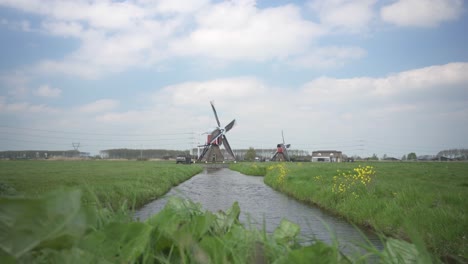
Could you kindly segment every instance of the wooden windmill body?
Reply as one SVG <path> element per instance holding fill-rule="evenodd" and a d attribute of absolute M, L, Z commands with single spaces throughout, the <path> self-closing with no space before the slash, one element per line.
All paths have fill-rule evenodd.
<path fill-rule="evenodd" d="M 277 148 L 271 159 L 273 161 L 290 161 L 290 158 L 288 154 L 288 149 L 290 146 L 290 144 L 285 144 L 284 136 L 282 130 L 282 137 L 283 141 L 284 142 L 277 144 Z"/>

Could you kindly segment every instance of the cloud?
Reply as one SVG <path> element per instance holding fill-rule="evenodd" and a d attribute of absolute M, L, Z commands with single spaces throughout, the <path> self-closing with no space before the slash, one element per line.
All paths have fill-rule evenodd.
<path fill-rule="evenodd" d="M 5 99 L 0 97 L 0 112 L 3 112 L 4 114 L 8 113 L 19 114 L 51 114 L 58 113 L 58 109 L 53 108 L 48 106 L 44 104 L 32 104 L 27 102 L 23 102 L 7 103 Z"/>
<path fill-rule="evenodd" d="M 79 48 L 60 59 L 46 59 L 39 62 L 31 69 L 41 74 L 62 74 L 73 75 L 88 79 L 95 79 L 105 74 L 120 72 L 131 67 L 144 67 L 160 61 L 167 53 L 164 49 L 170 35 L 175 33 L 181 25 L 178 17 L 170 15 L 166 17 L 157 16 L 157 10 L 151 7 L 150 3 L 99 1 L 54 1 L 50 0 L 42 1 L 14 1 L 2 0 L 0 4 L 6 6 L 27 12 L 40 15 L 40 28 L 42 32 L 51 35 L 76 38 L 80 44 Z M 158 4 L 168 4 L 164 1 Z"/>
<path fill-rule="evenodd" d="M 311 51 L 292 59 L 290 63 L 293 65 L 302 67 L 307 68 L 324 69 L 331 68 L 338 68 L 344 66 L 348 61 L 353 60 L 359 59 L 365 56 L 367 53 L 365 50 L 359 47 L 348 47 L 331 46 L 327 47 L 318 47 L 314 49 L 311 49 Z"/>
<path fill-rule="evenodd" d="M 83 27 L 80 23 L 74 22 L 52 21 L 44 21 L 41 26 L 43 30 L 48 33 L 54 35 L 62 36 L 67 37 L 72 37 L 79 38 L 83 33 Z"/>
<path fill-rule="evenodd" d="M 217 4 L 205 9 L 196 16 L 197 27 L 185 37 L 177 39 L 171 43 L 171 51 L 177 55 L 196 55 L 229 60 L 246 60 L 261 61 L 275 59 L 284 59 L 296 54 L 301 53 L 315 40 L 324 33 L 318 25 L 302 18 L 298 6 L 289 5 L 272 8 L 258 9 L 255 5 L 255 1 L 232 1 Z"/>
<path fill-rule="evenodd" d="M 1 0 L 0 5 L 17 9 L 26 12 L 42 15 L 58 21 L 79 21 L 86 22 L 92 28 L 99 28 L 113 30 L 125 28 L 131 25 L 137 20 L 146 15 L 146 11 L 142 8 L 130 2 L 95 1 L 85 1 L 81 0 L 77 1 L 34 0 L 23 1 L 7 0 Z"/>
<path fill-rule="evenodd" d="M 359 33 L 367 30 L 374 16 L 374 12 L 372 9 L 376 1 L 374 0 L 314 0 L 309 2 L 308 6 L 314 13 L 318 14 L 321 24 L 330 30 L 335 32 L 346 33 Z"/>
<path fill-rule="evenodd" d="M 65 74 L 78 76 L 87 79 L 95 79 L 104 74 L 119 72 L 124 70 L 131 66 L 144 65 L 150 55 L 153 40 L 152 36 L 139 33 L 139 32 L 134 33 L 116 34 L 109 36 L 103 33 L 92 31 L 88 31 L 80 35 L 83 42 L 80 48 L 67 56 L 62 60 L 43 60 L 34 67 L 35 71 L 44 74 Z M 74 34 L 70 32 L 66 34 Z"/>
<path fill-rule="evenodd" d="M 468 63 L 450 63 L 405 71 L 380 77 L 335 78 L 325 77 L 316 78 L 300 87 L 288 89 L 274 86 L 261 79 L 251 77 L 225 78 L 203 81 L 184 82 L 167 86 L 154 92 L 153 96 L 146 96 L 147 102 L 139 106 L 140 110 L 128 110 L 107 112 L 97 115 L 95 120 L 108 128 L 113 127 L 139 129 L 143 131 L 156 131 L 169 134 L 194 132 L 193 139 L 185 139 L 171 145 L 186 148 L 194 145 L 193 141 L 202 143 L 205 137 L 200 134 L 214 128 L 216 124 L 209 102 L 214 100 L 221 125 L 225 125 L 233 119 L 237 121 L 236 127 L 228 133 L 228 137 L 233 148 L 244 148 L 250 146 L 257 148 L 272 147 L 281 140 L 281 130 L 285 131 L 286 140 L 298 149 L 337 148 L 351 154 L 364 151 L 363 147 L 372 152 L 380 152 L 390 154 L 381 143 L 394 149 L 401 148 L 402 154 L 411 150 L 409 145 L 436 151 L 443 147 L 428 147 L 421 138 L 422 133 L 427 138 L 441 139 L 438 132 L 457 129 L 457 133 L 450 141 L 440 140 L 446 144 L 459 141 L 468 128 L 460 123 L 468 117 L 468 95 L 465 88 L 468 84 L 468 78 L 465 73 L 468 69 Z M 364 137 L 375 139 L 370 144 L 358 140 Z M 374 138 L 386 138 L 381 140 Z"/>
<path fill-rule="evenodd" d="M 42 85 L 36 90 L 35 94 L 41 97 L 52 97 L 50 98 L 59 97 L 61 94 L 61 89 L 57 88 L 52 88 L 48 85 Z"/>
<path fill-rule="evenodd" d="M 358 31 L 367 26 L 372 17 L 371 9 L 375 1 L 314 1 L 311 5 L 320 15 L 322 24 L 318 24 L 304 17 L 300 6 L 293 4 L 281 5 L 269 8 L 258 8 L 255 0 L 248 0 L 212 2 L 206 0 L 188 1 L 154 1 L 140 0 L 120 2 L 106 1 L 66 1 L 40 0 L 20 1 L 0 0 L 0 5 L 39 15 L 39 30 L 45 34 L 76 39 L 79 43 L 79 48 L 59 59 L 43 59 L 31 67 L 34 73 L 48 75 L 61 74 L 77 76 L 86 79 L 99 79 L 104 75 L 122 72 L 130 68 L 164 67 L 165 62 L 187 56 L 201 58 L 205 61 L 219 61 L 227 65 L 234 62 L 261 62 L 274 61 L 291 65 L 316 69 L 340 67 L 350 60 L 358 59 L 365 55 L 365 51 L 358 47 L 322 47 L 317 44 L 318 40 L 333 30 Z"/>
<path fill-rule="evenodd" d="M 29 93 L 28 85 L 30 80 L 30 76 L 29 78 L 24 72 L 18 71 L 12 71 L 5 74 L 0 75 L 0 81 L 3 85 L 4 91 L 7 91 L 8 95 L 12 96 L 16 98 L 22 98 L 26 97 Z"/>
<path fill-rule="evenodd" d="M 296 89 L 276 87 L 260 79 L 251 77 L 227 78 L 196 82 L 187 82 L 167 86 L 157 91 L 151 96 L 147 96 L 151 107 L 138 111 L 111 112 L 101 116 L 101 120 L 109 122 L 132 122 L 136 120 L 165 120 L 164 123 L 178 123 L 180 127 L 192 123 L 197 126 L 193 120 L 202 120 L 205 126 L 213 126 L 212 120 L 201 116 L 212 116 L 209 102 L 214 101 L 219 112 L 223 112 L 223 118 L 235 118 L 256 127 L 260 119 L 262 126 L 267 127 L 277 124 L 278 120 L 289 120 L 292 116 L 296 120 L 320 120 L 328 122 L 336 116 L 342 116 L 349 121 L 351 116 L 371 117 L 370 113 L 397 115 L 415 111 L 430 115 L 434 113 L 450 111 L 456 106 L 461 107 L 468 99 L 465 88 L 468 83 L 468 63 L 450 63 L 443 65 L 438 65 L 411 70 L 376 78 L 369 77 L 341 78 L 318 77 Z"/>
<path fill-rule="evenodd" d="M 400 26 L 427 27 L 431 27 L 438 26 L 440 23 L 457 19 L 462 14 L 463 0 L 399 0 L 399 1 L 383 7 L 380 12 L 382 20 Z"/>
<path fill-rule="evenodd" d="M 114 109 L 120 105 L 119 101 L 111 99 L 102 99 L 79 107 L 78 111 L 82 113 L 95 113 L 106 112 Z"/>
<path fill-rule="evenodd" d="M 336 148 L 352 155 L 356 153 L 367 155 L 360 139 L 367 138 L 375 139 L 366 148 L 371 153 L 389 153 L 382 144 L 402 151 L 401 155 L 412 151 L 409 146 L 417 146 L 426 150 L 437 151 L 446 146 L 462 142 L 468 130 L 465 122 L 468 115 L 468 95 L 465 90 L 468 85 L 468 63 L 451 63 L 404 71 L 379 77 L 334 78 L 324 76 L 312 79 L 300 87 L 279 87 L 258 78 L 249 76 L 177 83 L 154 90 L 151 95 L 134 95 L 139 98 L 138 105 L 129 108 L 112 99 L 101 99 L 77 108 L 56 110 L 54 118 L 43 120 L 43 113 L 50 113 L 53 109 L 44 105 L 37 105 L 0 96 L 0 114 L 13 116 L 22 122 L 30 124 L 40 119 L 42 128 L 54 125 L 54 129 L 61 131 L 80 130 L 101 132 L 116 135 L 116 131 L 132 131 L 128 133 L 156 134 L 147 137 L 154 143 L 133 141 L 122 136 L 114 142 L 101 143 L 97 137 L 88 136 L 82 143 L 99 145 L 96 150 L 117 147 L 140 147 L 157 148 L 163 145 L 176 149 L 186 149 L 205 139 L 200 133 L 211 130 L 216 125 L 209 101 L 214 100 L 221 125 L 225 125 L 235 118 L 238 125 L 227 135 L 233 148 L 244 148 L 250 146 L 257 148 L 272 147 L 281 140 L 281 129 L 285 132 L 286 140 L 298 149 Z M 180 140 L 167 141 L 161 138 L 175 139 L 178 133 Z M 429 147 L 425 140 L 429 140 L 436 147 Z M 180 133 L 196 133 L 181 136 Z M 358 150 L 354 147 L 349 145 L 359 145 Z M 451 138 L 444 136 L 450 132 Z M 128 99 L 128 104 L 135 100 Z M 157 134 L 170 135 L 162 137 Z"/>
<path fill-rule="evenodd" d="M 468 70 L 468 63 L 450 63 L 443 65 L 438 65 L 406 71 L 384 77 L 378 78 L 363 77 L 344 79 L 329 78 L 325 77 L 318 78 L 304 85 L 302 89 L 304 95 L 301 101 L 305 104 L 312 104 L 336 106 L 337 105 L 348 106 L 352 108 L 369 110 L 369 106 L 375 109 L 391 105 L 394 110 L 397 101 L 406 106 L 409 101 L 416 105 L 422 104 L 427 107 L 426 102 L 439 103 L 443 100 L 453 102 L 459 100 L 468 101 L 468 96 L 464 88 L 468 83 L 468 76 L 465 74 Z M 431 112 L 440 110 L 439 109 L 426 109 Z"/>
<path fill-rule="evenodd" d="M 6 26 L 8 28 L 14 30 L 18 30 L 26 32 L 29 32 L 34 31 L 32 30 L 30 21 L 26 20 L 19 20 L 17 21 L 13 20 L 8 20 L 4 18 L 2 18 L 1 22 L 0 20 L 0 25 Z"/>
<path fill-rule="evenodd" d="M 160 100 L 161 96 L 166 98 L 174 105 L 196 106 L 207 105 L 205 103 L 215 99 L 218 102 L 224 102 L 232 100 L 244 100 L 252 97 L 263 96 L 266 92 L 266 87 L 264 83 L 257 79 L 252 77 L 240 77 L 238 78 L 233 78 L 219 79 L 201 82 L 190 82 L 173 85 L 163 88 L 161 92 L 156 93 L 154 96 L 155 100 Z"/>
<path fill-rule="evenodd" d="M 208 5 L 209 5 L 210 1 L 208 0 L 193 0 L 189 1 L 183 0 L 161 0 L 157 1 L 149 0 L 138 0 L 137 2 L 142 5 L 147 9 L 153 10 L 157 13 L 164 14 L 184 14 L 191 13 L 195 12 Z"/>

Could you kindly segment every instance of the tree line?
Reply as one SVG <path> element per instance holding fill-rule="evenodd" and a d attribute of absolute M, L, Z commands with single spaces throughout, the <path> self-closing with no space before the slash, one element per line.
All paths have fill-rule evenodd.
<path fill-rule="evenodd" d="M 178 150 L 156 149 L 129 149 L 123 148 L 121 149 L 109 149 L 100 151 L 100 155 L 102 158 L 117 159 L 171 159 L 175 158 L 179 155 L 189 155 L 191 151 L 187 150 Z"/>

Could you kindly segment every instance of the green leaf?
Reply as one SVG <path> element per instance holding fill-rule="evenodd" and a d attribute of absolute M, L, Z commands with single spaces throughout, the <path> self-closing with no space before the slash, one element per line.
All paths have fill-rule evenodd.
<path fill-rule="evenodd" d="M 0 248 L 7 253 L 17 258 L 38 246 L 43 247 L 62 248 L 71 246 L 77 238 L 83 235 L 92 219 L 88 212 L 81 208 L 81 194 L 80 190 L 68 191 L 61 190 L 50 194 L 38 199 L 22 198 L 0 198 Z"/>
<path fill-rule="evenodd" d="M 14 257 L 0 249 L 0 263 L 5 264 L 12 264 L 16 263 L 16 261 Z"/>
<path fill-rule="evenodd" d="M 321 263 L 325 264 L 332 263 L 350 263 L 346 259 L 341 257 L 340 252 L 325 243 L 318 241 L 312 245 L 293 250 L 288 253 L 285 257 L 279 259 L 277 263 L 295 263 L 299 264 L 304 263 L 304 264 L 315 263 Z"/>
<path fill-rule="evenodd" d="M 61 263 L 74 264 L 89 263 L 110 264 L 112 263 L 100 257 L 76 247 L 72 247 L 74 248 L 63 250 L 59 250 L 45 249 L 34 253 L 34 257 L 31 253 L 26 254 L 19 259 L 19 263 Z"/>
<path fill-rule="evenodd" d="M 86 250 L 104 258 L 112 262 L 119 262 L 123 261 L 128 262 L 133 262 L 148 248 L 150 237 L 153 227 L 145 223 L 137 222 L 130 223 L 110 223 L 100 230 L 88 234 L 81 243 L 80 247 Z"/>
<path fill-rule="evenodd" d="M 419 253 L 415 245 L 412 244 L 405 241 L 391 238 L 388 238 L 385 244 L 385 247 L 382 258 L 384 263 L 423 263 Z"/>
<path fill-rule="evenodd" d="M 217 219 L 215 215 L 210 212 L 206 211 L 205 215 L 201 215 L 193 216 L 190 222 L 188 223 L 183 227 L 186 227 L 180 230 L 185 231 L 186 231 L 192 234 L 193 238 L 197 240 L 201 238 L 210 231 L 213 226 L 215 223 L 216 219 Z"/>
<path fill-rule="evenodd" d="M 200 243 L 200 246 L 203 250 L 209 257 L 211 259 L 211 263 L 228 263 L 227 258 L 225 247 L 220 238 L 216 237 L 210 237 L 206 236 L 208 237 L 204 237 Z"/>
<path fill-rule="evenodd" d="M 276 228 L 273 234 L 274 239 L 279 243 L 282 243 L 291 245 L 295 243 L 297 235 L 300 233 L 300 226 L 296 224 L 285 219 L 282 219 L 279 226 Z"/>
<path fill-rule="evenodd" d="M 225 214 L 223 211 L 219 211 L 216 213 L 217 221 L 217 228 L 216 232 L 221 233 L 223 233 L 229 231 L 231 227 L 235 224 L 239 223 L 240 208 L 238 202 L 236 202 L 238 201 L 234 202 L 230 209 L 228 209 Z"/>

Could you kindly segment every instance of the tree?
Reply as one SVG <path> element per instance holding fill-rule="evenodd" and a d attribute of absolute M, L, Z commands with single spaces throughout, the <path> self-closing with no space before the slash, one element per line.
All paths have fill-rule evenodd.
<path fill-rule="evenodd" d="M 373 157 L 369 157 L 368 160 L 376 161 L 380 160 L 379 159 L 375 153 L 371 156 Z"/>
<path fill-rule="evenodd" d="M 407 155 L 407 160 L 417 160 L 417 156 L 416 153 L 412 152 Z"/>
<path fill-rule="evenodd" d="M 245 160 L 251 161 L 255 160 L 256 154 L 256 152 L 254 148 L 253 147 L 249 147 L 249 148 L 246 153 L 244 157 Z"/>
<path fill-rule="evenodd" d="M 384 154 L 382 158 L 382 160 L 386 160 L 388 158 L 387 154 Z"/>
<path fill-rule="evenodd" d="M 407 159 L 406 156 L 407 155 L 403 155 L 401 159 L 402 161 L 403 159 L 403 161 Z"/>

